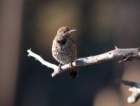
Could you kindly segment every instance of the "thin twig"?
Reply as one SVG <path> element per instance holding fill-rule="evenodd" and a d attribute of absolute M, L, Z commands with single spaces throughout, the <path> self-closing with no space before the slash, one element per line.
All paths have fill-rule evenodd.
<path fill-rule="evenodd" d="M 140 83 L 131 81 L 123 80 L 122 79 L 122 83 L 127 86 L 129 87 L 128 91 L 132 92 L 130 96 L 128 97 L 127 102 L 130 103 L 134 103 L 139 99 L 140 93 Z"/>
<path fill-rule="evenodd" d="M 62 72 L 67 71 L 67 70 L 72 68 L 84 66 L 91 65 L 104 62 L 111 60 L 115 60 L 119 62 L 123 62 L 132 60 L 136 59 L 140 59 L 140 49 L 138 48 L 132 48 L 122 49 L 115 47 L 115 49 L 104 53 L 98 55 L 85 57 L 81 58 L 79 58 L 76 60 L 72 62 L 73 67 L 71 67 L 70 63 L 68 64 L 62 65 L 61 69 L 63 70 L 60 70 L 58 65 L 53 64 L 45 60 L 39 55 L 31 51 L 31 49 L 29 49 L 27 50 L 28 56 L 32 57 L 39 61 L 42 65 L 46 65 L 45 66 L 54 70 L 55 71 L 51 74 L 52 76 L 53 77 L 61 73 Z"/>

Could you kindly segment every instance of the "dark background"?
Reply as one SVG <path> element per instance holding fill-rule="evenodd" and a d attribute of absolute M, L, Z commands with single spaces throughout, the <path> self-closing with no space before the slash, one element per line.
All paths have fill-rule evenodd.
<path fill-rule="evenodd" d="M 45 59 L 51 62 L 58 64 L 51 56 L 51 44 L 58 28 L 62 26 L 69 26 L 78 30 L 74 37 L 73 37 L 77 43 L 79 51 L 79 57 L 83 57 L 102 53 L 112 49 L 117 45 L 118 47 L 123 48 L 139 47 L 140 43 L 140 0 L 2 0 L 0 3 L 0 13 L 1 17 L 0 19 L 1 23 L 0 28 L 0 106 L 129 106 L 127 103 L 127 97 L 128 95 L 127 88 L 119 84 L 120 80 L 123 79 L 140 82 L 140 62 L 136 61 L 118 64 L 116 61 L 111 61 L 104 63 L 80 68 L 79 77 L 75 79 L 71 79 L 66 72 L 53 78 L 50 76 L 52 71 L 32 58 L 27 57 L 27 53 L 26 50 L 30 48 L 36 53 L 40 54 Z M 140 102 L 138 102 L 132 106 L 139 106 Z"/>

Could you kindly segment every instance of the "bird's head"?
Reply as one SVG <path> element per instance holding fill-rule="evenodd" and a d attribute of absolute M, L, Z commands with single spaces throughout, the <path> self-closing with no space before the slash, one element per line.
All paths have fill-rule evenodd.
<path fill-rule="evenodd" d="M 63 26 L 59 28 L 57 32 L 57 35 L 69 37 L 67 36 L 71 35 L 71 33 L 76 31 L 76 29 L 71 29 L 67 26 Z"/>

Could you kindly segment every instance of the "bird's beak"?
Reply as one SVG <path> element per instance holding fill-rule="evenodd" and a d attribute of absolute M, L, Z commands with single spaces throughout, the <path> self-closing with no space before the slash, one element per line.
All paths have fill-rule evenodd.
<path fill-rule="evenodd" d="M 73 32 L 78 31 L 76 29 L 72 29 L 67 32 L 70 34 Z"/>

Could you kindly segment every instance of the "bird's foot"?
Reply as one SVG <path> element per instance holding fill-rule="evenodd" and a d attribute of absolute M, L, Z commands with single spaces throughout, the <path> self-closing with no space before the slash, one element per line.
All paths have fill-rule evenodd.
<path fill-rule="evenodd" d="M 76 78 L 78 73 L 76 68 L 74 68 L 72 62 L 71 63 L 71 70 L 70 68 L 69 73 L 72 79 Z"/>
<path fill-rule="evenodd" d="M 58 70 L 61 71 L 62 71 L 62 67 L 61 69 L 62 64 L 59 64 L 58 67 L 59 67 Z"/>

